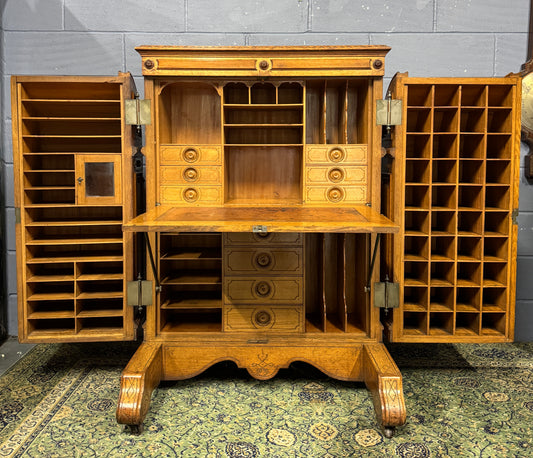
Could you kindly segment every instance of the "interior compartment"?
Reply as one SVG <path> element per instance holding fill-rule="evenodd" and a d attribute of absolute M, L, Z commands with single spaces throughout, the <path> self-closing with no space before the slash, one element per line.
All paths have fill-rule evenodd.
<path fill-rule="evenodd" d="M 433 260 L 431 264 L 430 279 L 430 284 L 432 287 L 437 286 L 453 286 L 455 278 L 455 267 L 453 262 L 433 262 Z"/>
<path fill-rule="evenodd" d="M 431 259 L 435 261 L 444 260 L 454 260 L 456 251 L 455 244 L 455 237 L 447 236 L 441 236 L 437 237 L 431 237 Z"/>
<path fill-rule="evenodd" d="M 280 84 L 277 88 L 278 93 L 277 100 L 277 104 L 299 104 L 303 103 L 303 88 L 301 83 L 295 82 L 285 82 Z"/>
<path fill-rule="evenodd" d="M 159 121 L 159 143 L 166 144 L 193 145 L 198 144 L 221 144 L 221 104 L 220 97 L 215 87 L 211 83 L 189 82 L 176 82 L 165 85 L 162 89 L 157 102 Z M 186 109 L 187 116 L 183 115 Z"/>
<path fill-rule="evenodd" d="M 27 265 L 27 282 L 48 281 L 70 281 L 74 279 L 74 263 L 55 263 L 53 264 L 39 264 Z"/>
<path fill-rule="evenodd" d="M 509 222 L 510 224 L 509 212 L 485 212 L 485 218 L 484 227 L 485 235 L 509 235 Z"/>
<path fill-rule="evenodd" d="M 430 313 L 429 334 L 433 336 L 448 335 L 453 334 L 453 324 L 454 326 L 453 317 L 453 313 L 448 313 L 438 312 L 436 313 Z"/>
<path fill-rule="evenodd" d="M 77 319 L 78 327 L 78 333 L 83 334 L 92 334 L 97 335 L 102 332 L 122 332 L 123 324 L 123 318 L 119 316 L 113 317 L 94 317 Z"/>
<path fill-rule="evenodd" d="M 507 261 L 508 257 L 508 246 L 509 246 L 507 237 L 486 237 L 484 240 L 484 261 Z"/>
<path fill-rule="evenodd" d="M 427 212 L 415 211 L 406 211 L 404 219 L 404 227 L 406 235 L 410 233 L 416 233 L 429 234 L 429 215 Z"/>
<path fill-rule="evenodd" d="M 405 183 L 429 183 L 430 170 L 429 161 L 423 160 L 412 160 L 406 159 L 406 176 Z"/>
<path fill-rule="evenodd" d="M 485 190 L 485 207 L 488 209 L 508 209 L 510 205 L 510 191 L 509 186 L 487 186 Z"/>
<path fill-rule="evenodd" d="M 512 146 L 511 135 L 507 134 L 493 134 L 487 136 L 487 158 L 494 159 L 511 159 Z"/>
<path fill-rule="evenodd" d="M 121 123 L 120 119 L 107 119 L 93 118 L 78 120 L 73 118 L 68 120 L 62 119 L 58 120 L 50 117 L 44 118 L 34 118 L 24 119 L 22 125 L 22 134 L 30 136 L 117 136 L 121 136 Z"/>
<path fill-rule="evenodd" d="M 433 132 L 448 132 L 453 133 L 458 132 L 459 128 L 458 127 L 459 114 L 457 108 L 435 108 L 433 112 Z"/>
<path fill-rule="evenodd" d="M 483 85 L 461 85 L 461 106 L 466 107 L 485 107 L 487 102 L 487 86 Z"/>
<path fill-rule="evenodd" d="M 434 312 L 453 311 L 455 298 L 454 297 L 454 287 L 436 287 L 432 286 L 430 289 L 430 311 Z"/>
<path fill-rule="evenodd" d="M 250 89 L 250 94 L 251 104 L 273 104 L 277 103 L 277 98 L 276 87 L 271 83 L 264 82 L 260 82 L 252 85 Z"/>
<path fill-rule="evenodd" d="M 499 109 L 488 109 L 488 123 L 487 132 L 502 133 L 511 133 L 512 129 L 512 111 L 509 107 L 509 109 L 497 108 Z"/>
<path fill-rule="evenodd" d="M 460 134 L 459 151 L 459 158 L 470 158 L 483 159 L 485 156 L 485 136 L 482 134 Z"/>
<path fill-rule="evenodd" d="M 513 91 L 513 85 L 488 85 L 488 105 L 491 107 L 512 107 L 513 97 L 512 99 Z"/>
<path fill-rule="evenodd" d="M 428 291 L 427 287 L 404 286 L 404 295 L 403 310 L 408 311 L 424 311 L 428 309 Z"/>
<path fill-rule="evenodd" d="M 469 235 L 480 235 L 483 231 L 483 220 L 481 211 L 458 211 L 458 235 L 464 236 Z"/>
<path fill-rule="evenodd" d="M 422 132 L 427 133 L 431 132 L 431 108 L 418 108 L 408 107 L 407 110 L 406 131 L 409 133 L 412 132 Z"/>
<path fill-rule="evenodd" d="M 88 99 L 77 100 L 73 99 L 65 99 L 61 100 L 55 99 L 39 99 L 33 100 L 29 99 L 21 101 L 21 115 L 24 117 L 49 118 L 103 118 L 120 120 L 121 110 L 121 105 L 118 93 L 116 99 L 102 100 L 96 101 Z"/>
<path fill-rule="evenodd" d="M 277 125 L 257 127 L 254 125 L 242 126 L 236 125 L 228 126 L 226 125 L 224 129 L 225 138 L 224 141 L 226 145 L 253 145 L 276 144 L 298 145 L 303 144 L 302 130 L 304 126 L 299 126 Z"/>
<path fill-rule="evenodd" d="M 28 318 L 32 319 L 67 318 L 74 318 L 74 300 L 70 299 L 53 299 L 55 300 L 50 300 L 28 301 L 27 308 Z"/>
<path fill-rule="evenodd" d="M 302 106 L 283 106 L 275 105 L 267 109 L 260 106 L 261 109 L 252 106 L 242 107 L 224 107 L 225 125 L 242 124 L 303 124 L 303 111 Z"/>
<path fill-rule="evenodd" d="M 455 160 L 446 160 L 436 160 L 432 162 L 432 178 L 433 184 L 444 183 L 448 183 L 455 184 L 457 176 L 457 169 Z"/>
<path fill-rule="evenodd" d="M 457 147 L 458 143 L 456 134 L 433 134 L 433 158 L 449 158 L 453 159 L 457 158 Z"/>
<path fill-rule="evenodd" d="M 121 154 L 122 142 L 121 136 L 118 135 L 113 137 L 90 137 L 92 136 L 78 137 L 52 136 L 46 137 L 23 137 L 22 142 L 23 153 L 114 153 Z"/>
<path fill-rule="evenodd" d="M 222 332 L 222 309 L 202 309 L 194 308 L 192 309 L 165 309 L 161 311 L 160 330 L 164 333 L 172 333 L 191 332 L 195 333 L 202 332 Z"/>
<path fill-rule="evenodd" d="M 439 210 L 440 208 L 455 209 L 457 204 L 456 199 L 456 189 L 455 185 L 432 185 L 432 209 Z"/>
<path fill-rule="evenodd" d="M 458 204 L 461 209 L 483 209 L 483 186 L 468 185 L 464 185 L 459 187 L 459 200 Z"/>
<path fill-rule="evenodd" d="M 511 160 L 486 160 L 486 183 L 502 184 L 509 185 L 511 184 Z"/>
<path fill-rule="evenodd" d="M 452 106 L 454 107 L 459 105 L 459 86 L 455 84 L 435 84 L 434 89 L 434 107 L 445 107 Z"/>
<path fill-rule="evenodd" d="M 484 179 L 483 174 L 483 166 L 484 162 L 482 160 L 472 159 L 461 159 L 459 162 L 459 183 L 465 183 L 482 184 Z"/>
<path fill-rule="evenodd" d="M 405 185 L 405 207 L 422 208 L 429 208 L 429 186 L 425 185 Z"/>
<path fill-rule="evenodd" d="M 406 158 L 431 158 L 431 143 L 429 134 L 406 134 Z"/>
<path fill-rule="evenodd" d="M 456 316 L 455 335 L 463 336 L 474 335 L 479 335 L 480 329 L 480 314 L 472 312 L 457 312 Z"/>
<path fill-rule="evenodd" d="M 506 331 L 507 315 L 504 313 L 483 313 L 482 318 L 482 324 L 481 335 L 505 335 Z"/>
<path fill-rule="evenodd" d="M 224 95 L 224 104 L 250 104 L 250 93 L 249 86 L 244 83 L 238 82 L 229 82 L 224 85 L 223 93 Z"/>
<path fill-rule="evenodd" d="M 456 223 L 455 212 L 451 211 L 431 211 L 431 227 L 432 235 L 455 235 L 456 229 Z"/>
<path fill-rule="evenodd" d="M 458 287 L 456 295 L 456 312 L 470 312 L 479 311 L 481 307 L 481 298 L 480 289 L 476 287 Z"/>
<path fill-rule="evenodd" d="M 76 198 L 74 188 L 70 189 L 61 188 L 63 189 L 47 189 L 33 190 L 29 189 L 24 191 L 24 202 L 26 206 L 39 205 L 49 205 L 54 204 L 58 205 L 71 204 L 75 204 Z"/>
<path fill-rule="evenodd" d="M 433 86 L 429 84 L 426 85 L 422 84 L 412 84 L 414 85 L 407 84 L 407 102 L 408 106 L 418 106 L 431 107 L 432 103 L 433 93 Z"/>
<path fill-rule="evenodd" d="M 403 315 L 403 330 L 404 334 L 409 335 L 427 335 L 428 319 L 428 314 L 425 312 L 416 312 L 406 311 Z"/>
<path fill-rule="evenodd" d="M 37 226 L 41 225 L 45 226 L 51 223 L 59 223 L 62 225 L 70 225 L 89 226 L 95 224 L 99 225 L 104 224 L 122 224 L 122 211 L 121 207 L 105 206 L 107 207 L 74 207 L 52 208 L 30 208 L 26 210 L 27 225 Z"/>
<path fill-rule="evenodd" d="M 428 262 L 420 262 L 406 261 L 404 265 L 404 282 L 405 286 L 417 286 L 428 285 Z"/>
<path fill-rule="evenodd" d="M 61 172 L 70 171 L 74 172 L 75 168 L 75 162 L 74 164 L 75 156 L 72 154 L 52 154 L 48 155 L 24 155 L 23 160 L 23 170 L 29 173 L 40 173 L 41 171 L 56 172 Z"/>
<path fill-rule="evenodd" d="M 482 108 L 462 108 L 461 111 L 460 131 L 468 133 L 475 132 L 481 132 L 481 133 L 486 131 L 486 110 Z"/>
<path fill-rule="evenodd" d="M 482 250 L 481 237 L 459 237 L 457 240 L 457 259 L 460 261 L 468 261 L 481 260 Z"/>
<path fill-rule="evenodd" d="M 123 312 L 124 303 L 121 297 L 118 298 L 109 297 L 105 298 L 99 298 L 98 300 L 76 299 L 77 307 L 76 317 L 108 317 L 112 316 L 121 317 Z"/>
<path fill-rule="evenodd" d="M 406 236 L 404 240 L 404 260 L 413 260 L 428 259 L 428 237 L 424 237 Z"/>
<path fill-rule="evenodd" d="M 483 290 L 483 312 L 505 311 L 507 310 L 508 302 L 508 297 L 507 288 L 501 287 L 484 287 Z"/>
<path fill-rule="evenodd" d="M 105 279 L 121 279 L 124 277 L 123 272 L 123 263 L 119 261 L 114 261 L 102 262 L 97 261 L 93 262 L 76 262 L 76 276 L 78 280 Z"/>
<path fill-rule="evenodd" d="M 485 263 L 483 270 L 483 286 L 507 286 L 507 263 L 503 262 Z"/>
<path fill-rule="evenodd" d="M 481 286 L 481 263 L 477 262 L 457 262 L 457 286 Z"/>

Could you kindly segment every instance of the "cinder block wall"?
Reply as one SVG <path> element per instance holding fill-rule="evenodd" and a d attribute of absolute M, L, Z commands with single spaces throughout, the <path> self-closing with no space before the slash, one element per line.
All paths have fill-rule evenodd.
<path fill-rule="evenodd" d="M 347 45 L 385 44 L 393 47 L 386 60 L 386 86 L 396 71 L 408 71 L 413 76 L 501 76 L 518 70 L 527 57 L 527 37 L 529 14 L 529 0 L 407 0 L 403 1 L 383 0 L 247 0 L 128 0 L 0 0 L 2 11 L 3 56 L 1 81 L 3 86 L 1 159 L 0 170 L 5 198 L 5 214 L 8 318 L 9 334 L 16 334 L 16 286 L 12 151 L 9 79 L 12 74 L 103 75 L 129 70 L 136 77 L 138 88 L 142 89 L 140 60 L 134 46 L 156 44 L 187 45 Z M 531 186 L 522 178 L 520 200 L 517 299 L 517 339 L 533 341 L 533 282 L 529 278 L 533 268 L 533 194 Z"/>

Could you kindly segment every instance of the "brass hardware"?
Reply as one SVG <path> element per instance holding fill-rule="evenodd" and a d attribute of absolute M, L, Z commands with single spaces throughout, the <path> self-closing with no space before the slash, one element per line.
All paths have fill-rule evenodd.
<path fill-rule="evenodd" d="M 390 126 L 395 125 L 400 125 L 402 122 L 402 100 L 393 100 L 392 97 L 391 92 L 389 91 L 386 98 L 381 100 L 376 100 L 376 125 L 382 125 L 387 126 L 390 131 Z"/>
<path fill-rule="evenodd" d="M 267 326 L 271 323 L 272 319 L 271 315 L 268 311 L 264 310 L 259 310 L 254 314 L 253 319 L 254 323 L 258 325 L 259 326 Z"/>
<path fill-rule="evenodd" d="M 198 161 L 199 157 L 199 151 L 194 148 L 186 148 L 183 152 L 182 154 L 183 160 L 190 163 Z"/>
<path fill-rule="evenodd" d="M 328 179 L 332 182 L 338 183 L 344 180 L 344 171 L 338 168 L 334 168 L 328 171 Z"/>
<path fill-rule="evenodd" d="M 197 190 L 193 188 L 188 188 L 184 190 L 183 195 L 184 200 L 188 201 L 189 202 L 194 202 L 198 200 L 199 196 L 199 194 Z"/>
<path fill-rule="evenodd" d="M 21 211 L 20 207 L 15 207 L 15 224 L 20 224 L 21 222 Z"/>
<path fill-rule="evenodd" d="M 514 225 L 518 225 L 517 218 L 519 214 L 519 209 L 513 209 L 513 210 L 511 214 L 512 224 Z"/>
<path fill-rule="evenodd" d="M 340 148 L 336 147 L 335 147 L 328 152 L 328 157 L 331 162 L 340 162 L 344 160 L 346 155 L 345 151 Z"/>
<path fill-rule="evenodd" d="M 330 188 L 327 193 L 327 199 L 330 201 L 335 203 L 341 201 L 344 197 L 344 193 L 342 189 L 338 188 L 334 187 L 336 188 Z"/>
<path fill-rule="evenodd" d="M 128 281 L 127 286 L 126 295 L 127 305 L 132 306 L 145 306 L 152 305 L 153 282 L 149 281 L 143 280 L 137 280 L 135 281 Z"/>
<path fill-rule="evenodd" d="M 82 177 L 78 177 L 77 180 L 78 184 L 81 185 L 83 181 L 83 178 Z"/>
<path fill-rule="evenodd" d="M 266 71 L 270 69 L 271 69 L 272 65 L 271 61 L 268 59 L 264 59 L 256 61 L 256 66 L 257 70 L 262 71 Z"/>
<path fill-rule="evenodd" d="M 183 177 L 186 181 L 190 181 L 192 182 L 197 181 L 198 177 L 198 171 L 194 168 L 190 167 L 190 168 L 185 169 L 183 173 Z"/>
<path fill-rule="evenodd" d="M 254 225 L 252 228 L 252 232 L 255 233 L 262 235 L 264 234 L 266 237 L 267 233 L 267 227 L 264 225 Z"/>
<path fill-rule="evenodd" d="M 268 282 L 265 281 L 261 281 L 255 284 L 255 291 L 258 296 L 263 297 L 267 297 L 271 292 L 271 287 Z"/>
<path fill-rule="evenodd" d="M 267 69 L 269 65 L 267 61 L 264 60 L 259 63 L 259 67 L 263 70 L 266 70 Z"/>
<path fill-rule="evenodd" d="M 131 100 L 125 100 L 125 123 L 128 125 L 151 125 L 151 100 L 129 99 Z"/>
<path fill-rule="evenodd" d="M 387 281 L 383 282 L 378 282 L 374 283 L 374 306 L 380 308 L 386 309 L 395 308 L 399 308 L 400 298 L 400 292 L 399 283 L 395 283 Z"/>
<path fill-rule="evenodd" d="M 379 60 L 375 60 L 373 63 L 373 66 L 374 68 L 379 70 L 380 69 L 383 67 L 383 61 Z"/>

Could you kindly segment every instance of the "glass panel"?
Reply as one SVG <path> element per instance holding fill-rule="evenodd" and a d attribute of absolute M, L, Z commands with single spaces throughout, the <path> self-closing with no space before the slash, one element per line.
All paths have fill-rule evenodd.
<path fill-rule="evenodd" d="M 114 162 L 87 162 L 85 165 L 85 172 L 86 186 L 85 193 L 87 197 L 99 197 L 114 196 L 115 192 L 114 175 Z"/>

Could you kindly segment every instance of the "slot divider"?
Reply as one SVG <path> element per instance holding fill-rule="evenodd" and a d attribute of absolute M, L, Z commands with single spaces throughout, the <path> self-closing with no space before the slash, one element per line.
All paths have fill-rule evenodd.
<path fill-rule="evenodd" d="M 327 80 L 324 80 L 323 93 L 323 103 L 321 117 L 321 123 L 320 130 L 322 137 L 322 142 L 319 142 L 325 144 L 327 143 L 327 124 L 326 126 L 327 120 Z"/>
<path fill-rule="evenodd" d="M 320 235 L 320 274 L 321 278 L 320 291 L 320 299 L 321 297 L 319 315 L 320 313 L 320 323 L 318 324 L 322 326 L 322 331 L 326 333 L 327 327 L 327 280 L 326 271 L 327 261 L 326 238 L 326 234 L 322 233 Z"/>
<path fill-rule="evenodd" d="M 337 302 L 339 321 L 341 325 L 343 332 L 347 332 L 348 319 L 347 314 L 347 301 L 346 297 L 347 291 L 347 285 L 346 246 L 346 233 L 338 234 L 337 255 L 338 262 L 337 271 L 338 284 L 337 295 L 338 295 Z"/>

